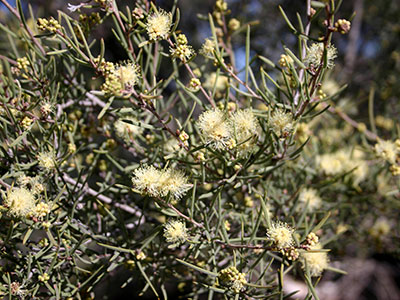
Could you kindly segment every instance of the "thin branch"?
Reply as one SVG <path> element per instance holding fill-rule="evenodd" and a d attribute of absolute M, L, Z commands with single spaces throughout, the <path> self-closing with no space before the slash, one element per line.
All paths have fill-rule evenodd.
<path fill-rule="evenodd" d="M 112 204 L 112 205 L 138 217 L 142 217 L 142 212 L 138 209 L 136 207 L 136 209 L 124 204 L 121 204 L 112 200 L 112 199 L 104 195 L 100 194 L 100 192 L 96 191 L 88 186 L 80 183 L 75 180 L 67 175 L 68 174 L 63 174 L 63 178 L 66 182 L 76 186 L 81 189 L 82 189 L 88 194 L 107 204 Z"/>
<path fill-rule="evenodd" d="M 27 26 L 25 27 L 24 27 L 27 31 L 30 37 L 33 42 L 39 49 L 41 53 L 45 56 L 46 54 L 46 52 L 42 46 L 34 36 L 34 35 L 31 29 Z M 5 0 L 0 0 L 7 8 L 10 12 L 16 16 L 20 23 L 21 28 L 23 25 L 21 16 L 20 16 L 18 11 L 14 8 Z"/>
<path fill-rule="evenodd" d="M 307 6 L 306 10 L 307 16 L 307 22 L 304 33 L 302 33 L 306 36 L 308 36 L 310 31 L 311 19 L 311 0 L 307 0 Z M 301 60 L 304 61 L 306 54 L 306 48 L 307 42 L 306 39 L 303 43 L 302 48 L 302 55 Z M 294 104 L 297 105 L 300 94 L 300 89 L 298 89 L 294 97 Z M 304 77 L 304 69 L 301 69 L 299 72 L 299 82 L 303 82 L 302 81 Z"/>

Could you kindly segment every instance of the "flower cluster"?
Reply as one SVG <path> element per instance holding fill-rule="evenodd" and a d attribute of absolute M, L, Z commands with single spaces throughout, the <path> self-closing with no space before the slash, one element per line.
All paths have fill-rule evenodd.
<path fill-rule="evenodd" d="M 400 152 L 400 140 L 395 142 L 383 140 L 379 139 L 374 148 L 375 150 L 376 155 L 381 158 L 392 164 L 394 164 L 396 161 L 397 156 Z"/>
<path fill-rule="evenodd" d="M 276 247 L 280 249 L 285 248 L 291 247 L 294 243 L 293 236 L 292 236 L 295 230 L 288 225 L 288 224 L 279 221 L 271 224 L 271 227 L 268 229 L 266 234 L 269 240 L 271 240 Z"/>
<path fill-rule="evenodd" d="M 19 186 L 30 190 L 34 195 L 38 195 L 44 192 L 45 188 L 42 182 L 42 179 L 38 176 L 33 177 L 27 176 L 24 174 L 17 178 L 17 182 Z"/>
<path fill-rule="evenodd" d="M 61 29 L 61 26 L 58 21 L 51 17 L 50 19 L 38 18 L 37 23 L 38 28 L 43 31 L 49 31 L 53 33 L 56 33 L 57 30 Z"/>
<path fill-rule="evenodd" d="M 315 43 L 308 47 L 307 50 L 306 56 L 304 61 L 306 65 L 307 66 L 311 68 L 316 69 L 320 67 L 320 65 L 324 63 L 323 57 L 324 53 L 324 47 L 323 43 Z M 337 56 L 337 50 L 333 45 L 329 45 L 326 49 L 326 65 L 328 69 L 332 69 L 334 66 L 334 60 Z"/>
<path fill-rule="evenodd" d="M 231 137 L 231 128 L 228 121 L 225 113 L 221 110 L 217 109 L 214 109 L 203 112 L 200 116 L 197 123 L 202 135 L 207 143 L 211 144 L 217 149 L 221 149 L 225 148 L 227 143 Z"/>
<path fill-rule="evenodd" d="M 179 58 L 182 62 L 186 62 L 188 60 L 193 56 L 194 52 L 193 48 L 189 45 L 186 36 L 183 34 L 179 34 L 177 38 L 177 43 L 173 46 L 175 47 L 170 47 L 170 52 L 173 58 Z"/>
<path fill-rule="evenodd" d="M 380 218 L 376 220 L 372 227 L 368 230 L 370 235 L 375 238 L 378 239 L 380 239 L 385 236 L 388 235 L 391 229 L 391 226 L 387 219 L 383 218 Z"/>
<path fill-rule="evenodd" d="M 54 151 L 49 151 L 45 152 L 42 152 L 38 154 L 37 158 L 39 166 L 43 169 L 47 171 L 50 171 L 55 169 L 56 167 L 56 159 Z"/>
<path fill-rule="evenodd" d="M 240 109 L 233 113 L 230 119 L 233 128 L 234 138 L 235 136 L 237 146 L 236 146 L 239 156 L 244 156 L 252 152 L 254 148 L 255 144 L 255 140 L 258 135 L 258 131 L 259 127 L 257 118 L 254 115 L 251 109 L 246 109 L 242 110 Z"/>
<path fill-rule="evenodd" d="M 104 58 L 100 63 L 100 56 L 93 59 L 93 60 L 97 67 L 100 72 L 105 76 L 106 76 L 112 73 L 115 68 L 115 67 L 114 63 L 105 61 Z"/>
<path fill-rule="evenodd" d="M 201 54 L 207 58 L 211 58 L 210 59 L 214 58 L 214 52 L 216 47 L 213 38 L 206 38 L 200 50 L 200 54 Z"/>
<path fill-rule="evenodd" d="M 347 172 L 352 171 L 351 176 L 354 185 L 357 185 L 361 182 L 365 180 L 368 174 L 369 167 L 367 163 L 364 158 L 364 153 L 357 149 L 352 150 L 350 149 L 342 149 L 336 152 L 320 155 L 316 157 L 316 165 L 321 171 L 327 175 L 333 176 L 341 174 Z"/>
<path fill-rule="evenodd" d="M 335 23 L 335 28 L 338 32 L 342 34 L 346 34 L 350 31 L 351 27 L 351 22 L 345 19 L 340 19 L 336 22 Z"/>
<path fill-rule="evenodd" d="M 299 252 L 295 247 L 291 246 L 291 247 L 281 249 L 280 253 L 281 252 L 289 261 L 294 261 L 298 259 L 300 255 Z"/>
<path fill-rule="evenodd" d="M 307 246 L 314 246 L 318 244 L 319 240 L 318 236 L 314 233 L 312 232 L 308 234 L 306 238 L 306 242 Z"/>
<path fill-rule="evenodd" d="M 168 247 L 174 247 L 179 245 L 183 243 L 187 240 L 189 235 L 185 223 L 181 221 L 175 220 L 171 220 L 173 221 L 170 221 L 164 225 L 164 238 L 165 236 L 167 242 L 173 244 Z"/>
<path fill-rule="evenodd" d="M 143 132 L 143 128 L 139 126 L 134 124 L 138 124 L 139 122 L 137 118 L 132 116 L 126 116 L 128 117 L 119 118 L 114 124 L 114 128 L 117 136 L 122 139 L 127 143 L 128 143 L 133 140 L 133 138 L 139 135 Z M 133 123 L 133 124 L 132 124 L 125 121 L 129 121 Z"/>
<path fill-rule="evenodd" d="M 104 66 L 105 74 L 105 81 L 101 88 L 106 94 L 112 94 L 120 96 L 126 93 L 129 94 L 134 86 L 139 82 L 140 76 L 139 68 L 134 62 L 129 62 L 124 64 L 119 65 L 109 64 L 106 63 Z"/>
<path fill-rule="evenodd" d="M 35 206 L 35 207 L 32 212 L 32 215 L 38 218 L 42 218 L 46 216 L 46 215 L 50 213 L 50 207 L 47 203 L 41 202 Z"/>
<path fill-rule="evenodd" d="M 294 128 L 294 122 L 292 114 L 283 110 L 278 108 L 271 115 L 269 121 L 272 130 L 278 137 L 283 138 L 287 137 L 289 134 L 293 132 Z"/>
<path fill-rule="evenodd" d="M 218 108 L 213 110 L 209 110 L 200 115 L 198 122 L 199 128 L 205 141 L 217 149 L 222 149 L 227 148 L 232 149 L 237 146 L 238 155 L 243 156 L 253 151 L 255 144 L 255 139 L 258 133 L 258 122 L 251 109 L 238 110 L 229 115 Z"/>
<path fill-rule="evenodd" d="M 29 190 L 25 188 L 21 187 L 18 188 L 14 187 L 9 189 L 3 203 L 8 209 L 9 214 L 16 217 L 25 217 L 34 209 L 35 205 L 35 197 L 33 193 Z"/>
<path fill-rule="evenodd" d="M 319 243 L 314 246 L 310 247 L 310 250 L 301 253 L 300 258 L 301 263 L 302 261 L 302 266 L 304 270 L 308 269 L 312 277 L 316 277 L 321 276 L 322 272 L 329 266 L 329 262 L 328 255 L 326 251 L 321 251 L 322 247 Z"/>
<path fill-rule="evenodd" d="M 181 198 L 186 192 L 190 187 L 184 174 L 180 171 L 169 168 L 165 169 L 158 169 L 153 166 L 145 166 L 135 170 L 133 175 L 132 182 L 134 187 L 139 193 L 146 194 L 152 197 L 164 197 L 170 194 L 177 200 Z"/>
<path fill-rule="evenodd" d="M 278 61 L 279 65 L 283 68 L 287 68 L 291 63 L 292 65 L 294 61 L 293 60 L 291 57 L 285 54 L 283 54 L 280 56 L 279 63 Z"/>
<path fill-rule="evenodd" d="M 167 39 L 170 33 L 170 31 L 172 23 L 172 15 L 170 12 L 168 13 L 162 10 L 159 10 L 159 11 L 155 13 L 148 17 L 146 26 L 147 32 L 150 38 L 150 40 L 156 41 L 157 40 L 163 39 Z"/>
<path fill-rule="evenodd" d="M 221 285 L 226 286 L 230 289 L 235 293 L 237 294 L 241 292 L 244 288 L 244 287 L 247 283 L 246 277 L 245 279 L 246 274 L 244 273 L 239 272 L 236 267 L 232 266 L 219 271 L 218 278 L 219 280 Z"/>
<path fill-rule="evenodd" d="M 306 188 L 301 191 L 299 195 L 300 208 L 303 209 L 307 207 L 308 209 L 312 211 L 321 207 L 322 201 L 317 192 L 317 191 L 311 188 Z"/>
<path fill-rule="evenodd" d="M 204 87 L 212 91 L 215 89 L 215 96 L 218 98 L 222 97 L 222 96 L 229 86 L 229 81 L 228 77 L 220 74 L 217 77 L 217 73 L 213 72 L 214 73 L 209 74 L 204 83 Z"/>
<path fill-rule="evenodd" d="M 27 57 L 23 57 L 21 58 L 17 58 L 17 67 L 20 71 L 21 70 L 27 71 L 28 69 L 29 63 L 29 59 L 28 61 Z"/>
<path fill-rule="evenodd" d="M 309 124 L 302 122 L 300 123 L 298 123 L 295 130 L 296 134 L 296 139 L 298 139 L 301 144 L 305 143 L 307 139 L 311 136 L 312 136 L 312 131 L 310 128 Z"/>
<path fill-rule="evenodd" d="M 240 21 L 235 18 L 231 18 L 233 19 L 230 19 L 228 23 L 228 27 L 231 31 L 235 31 L 239 29 L 241 25 Z"/>
<path fill-rule="evenodd" d="M 192 78 L 189 83 L 189 85 L 188 89 L 194 92 L 197 92 L 199 90 L 201 85 L 201 81 L 197 78 Z"/>

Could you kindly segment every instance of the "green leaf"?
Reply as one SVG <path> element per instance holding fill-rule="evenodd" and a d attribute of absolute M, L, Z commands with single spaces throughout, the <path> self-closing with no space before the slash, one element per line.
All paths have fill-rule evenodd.
<path fill-rule="evenodd" d="M 281 6 L 279 6 L 279 9 L 284 19 L 289 27 L 293 32 L 297 32 L 296 28 L 294 27 L 288 18 Z"/>
<path fill-rule="evenodd" d="M 127 253 L 131 253 L 129 254 L 135 255 L 135 252 L 133 250 L 120 247 L 110 245 L 101 243 L 97 243 L 98 245 L 103 247 L 109 249 L 117 251 Z"/>
<path fill-rule="evenodd" d="M 204 269 L 192 264 L 180 259 L 176 258 L 177 261 L 191 268 L 200 272 L 211 276 L 216 277 L 218 276 L 218 273 L 217 273 Z"/>
<path fill-rule="evenodd" d="M 248 83 L 249 69 L 249 65 L 250 47 L 250 25 L 247 26 L 246 39 L 246 43 L 245 47 L 246 51 L 245 56 L 245 82 L 246 86 Z"/>

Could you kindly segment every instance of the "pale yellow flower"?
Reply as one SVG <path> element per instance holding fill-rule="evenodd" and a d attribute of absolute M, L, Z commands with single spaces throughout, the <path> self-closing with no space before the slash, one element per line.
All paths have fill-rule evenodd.
<path fill-rule="evenodd" d="M 47 152 L 43 152 L 39 153 L 37 157 L 39 166 L 45 170 L 49 171 L 52 170 L 56 168 L 56 159 L 54 151 L 49 151 Z"/>
<path fill-rule="evenodd" d="M 128 63 L 121 65 L 116 65 L 112 71 L 112 73 L 120 79 L 122 88 L 126 90 L 128 90 L 133 87 L 138 83 L 140 77 L 139 68 L 135 63 L 129 62 Z"/>
<path fill-rule="evenodd" d="M 207 58 L 214 58 L 214 52 L 216 47 L 213 38 L 206 38 L 204 43 L 203 44 L 201 48 L 200 53 L 201 54 Z"/>
<path fill-rule="evenodd" d="M 171 56 L 174 58 L 178 58 L 182 61 L 185 62 L 191 58 L 194 54 L 194 50 L 193 49 L 190 45 L 184 44 L 178 44 L 174 46 L 176 47 L 171 47 L 170 50 Z"/>
<path fill-rule="evenodd" d="M 164 238 L 165 236 L 167 242 L 173 244 L 169 247 L 174 247 L 185 242 L 188 238 L 189 234 L 188 235 L 188 231 L 184 222 L 176 220 L 173 220 L 168 222 L 168 223 L 164 225 Z"/>
<path fill-rule="evenodd" d="M 206 111 L 201 114 L 197 123 L 202 135 L 206 141 L 206 142 L 211 144 L 217 149 L 221 149 L 225 148 L 227 143 L 231 137 L 231 127 L 228 121 L 224 112 L 218 109 L 215 109 Z"/>
<path fill-rule="evenodd" d="M 219 280 L 221 285 L 226 286 L 232 290 L 233 292 L 237 294 L 241 292 L 244 288 L 247 283 L 247 281 L 245 277 L 247 273 L 242 273 L 238 271 L 236 267 L 232 266 L 219 271 L 218 278 Z"/>
<path fill-rule="evenodd" d="M 302 263 L 302 268 L 304 269 L 308 268 L 309 272 L 312 277 L 316 277 L 321 276 L 322 272 L 329 266 L 329 261 L 327 252 L 310 252 L 313 251 L 317 251 L 321 249 L 322 248 L 320 244 L 318 244 L 310 248 L 311 251 L 303 252 L 301 253 L 300 258 L 300 259 Z"/>
<path fill-rule="evenodd" d="M 375 238 L 381 238 L 389 234 L 391 229 L 391 226 L 387 219 L 383 218 L 380 218 L 376 220 L 374 224 L 369 230 L 370 235 Z"/>
<path fill-rule="evenodd" d="M 134 187 L 140 193 L 149 195 L 153 197 L 164 197 L 170 194 L 176 200 L 180 199 L 187 191 L 191 186 L 188 184 L 186 176 L 181 172 L 170 168 L 166 169 L 158 169 L 152 166 L 146 166 L 136 169 L 134 172 L 134 176 L 132 180 Z"/>
<path fill-rule="evenodd" d="M 287 136 L 293 131 L 294 127 L 294 123 L 292 114 L 284 111 L 284 110 L 277 108 L 271 115 L 269 121 L 271 128 L 275 134 L 279 137 L 285 137 Z"/>
<path fill-rule="evenodd" d="M 32 192 L 25 188 L 18 188 L 12 187 L 14 188 L 9 189 L 6 196 L 4 200 L 4 205 L 7 207 L 10 214 L 17 217 L 25 217 L 34 209 L 35 205 L 35 198 Z"/>
<path fill-rule="evenodd" d="M 159 11 L 155 13 L 148 17 L 146 26 L 147 32 L 151 40 L 167 39 L 170 33 L 170 31 L 172 23 L 172 15 L 169 11 L 168 13 L 163 10 L 159 10 Z"/>
<path fill-rule="evenodd" d="M 379 139 L 377 143 L 374 148 L 375 152 L 378 157 L 382 158 L 392 164 L 394 164 L 395 163 L 398 152 L 398 148 L 394 142 Z"/>
<path fill-rule="evenodd" d="M 251 109 L 246 109 L 244 110 L 240 109 L 233 113 L 230 119 L 236 139 L 237 149 L 240 156 L 244 156 L 251 152 L 255 149 L 258 133 L 259 126 L 257 119 L 254 115 Z"/>
<path fill-rule="evenodd" d="M 301 191 L 299 195 L 299 200 L 301 208 L 305 208 L 306 207 L 310 210 L 312 211 L 321 207 L 322 201 L 318 194 L 316 190 L 311 188 L 306 188 Z"/>
<path fill-rule="evenodd" d="M 306 65 L 306 66 L 315 68 L 315 69 L 319 67 L 323 62 L 322 58 L 324 54 L 324 47 L 323 43 L 315 43 L 308 47 L 307 50 L 306 56 L 304 61 Z M 327 68 L 330 69 L 334 67 L 334 60 L 337 56 L 337 52 L 336 48 L 332 45 L 327 46 Z"/>
<path fill-rule="evenodd" d="M 318 168 L 324 173 L 332 176 L 347 172 L 352 171 L 350 177 L 354 185 L 356 186 L 360 183 L 366 179 L 369 171 L 369 167 L 367 162 L 364 158 L 364 154 L 361 150 L 357 149 L 352 150 L 347 148 L 348 149 L 342 149 L 336 152 L 324 154 L 316 157 L 316 163 Z"/>
<path fill-rule="evenodd" d="M 169 169 L 165 170 L 165 176 L 161 177 L 164 179 L 161 184 L 162 194 L 164 196 L 168 196 L 166 195 L 170 194 L 176 199 L 180 199 L 187 191 L 190 187 L 188 183 L 187 178 L 181 171 L 173 169 Z"/>
<path fill-rule="evenodd" d="M 217 92 L 221 94 L 223 92 L 229 87 L 229 81 L 228 77 L 221 74 L 217 75 L 214 71 L 213 73 L 209 74 L 204 83 L 204 87 L 210 90 L 211 90 L 214 88 L 214 84 Z"/>
<path fill-rule="evenodd" d="M 132 116 L 125 116 L 127 117 L 122 117 L 117 120 L 114 124 L 114 128 L 117 136 L 125 140 L 125 142 L 128 142 L 132 140 L 143 132 L 143 128 L 139 126 L 134 124 L 139 124 L 139 122 L 137 118 Z M 131 121 L 133 124 L 127 122 L 127 121 Z"/>
<path fill-rule="evenodd" d="M 342 173 L 345 169 L 345 165 L 348 158 L 348 157 L 343 151 L 339 151 L 335 153 L 329 153 L 321 155 L 316 157 L 316 163 L 319 169 L 324 173 L 328 175 L 336 175 Z"/>
<path fill-rule="evenodd" d="M 279 221 L 271 224 L 271 227 L 267 230 L 267 234 L 268 239 L 272 241 L 276 247 L 280 248 L 284 248 L 292 246 L 294 243 L 293 236 L 292 236 L 295 230 L 289 226 L 285 223 Z"/>

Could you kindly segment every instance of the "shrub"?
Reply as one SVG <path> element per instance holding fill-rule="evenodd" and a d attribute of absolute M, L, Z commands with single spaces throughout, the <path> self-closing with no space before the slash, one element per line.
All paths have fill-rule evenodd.
<path fill-rule="evenodd" d="M 365 215 L 368 222 L 375 222 L 368 236 L 378 240 L 390 231 L 391 222 L 368 211 L 368 201 L 375 203 L 386 184 L 394 184 L 399 171 L 400 142 L 382 140 L 372 131 L 354 121 L 337 103 L 343 89 L 323 91 L 338 53 L 332 42 L 332 34 L 347 34 L 351 22 L 336 17 L 338 1 L 308 1 L 306 16 L 298 16 L 299 25 L 294 26 L 281 7 L 281 13 L 298 42 L 297 50 L 283 46 L 283 54 L 277 63 L 251 52 L 251 23 L 233 18 L 225 1 L 217 0 L 213 12 L 206 17 L 212 34 L 198 50 L 189 45 L 191 38 L 179 30 L 180 10 L 174 5 L 171 11 L 164 10 L 145 0 L 137 2 L 134 7 L 118 7 L 116 1 L 97 0 L 69 6 L 70 14 L 59 11 L 56 17 L 45 18 L 27 17 L 18 0 L 16 9 L 5 2 L 11 13 L 8 24 L 0 26 L 11 46 L 1 57 L 0 92 L 1 176 L 2 196 L 0 238 L 1 295 L 33 299 L 82 299 L 100 297 L 97 287 L 125 269 L 127 274 L 123 287 L 134 281 L 136 293 L 152 292 L 158 298 L 176 290 L 195 299 L 204 294 L 211 298 L 284 298 L 284 274 L 291 274 L 307 283 L 310 294 L 315 296 L 315 286 L 326 269 L 344 274 L 328 259 L 329 244 L 339 239 L 359 221 L 347 219 L 354 209 Z M 113 48 L 93 34 L 98 25 L 110 31 L 126 55 L 125 61 L 108 60 Z M 235 68 L 235 52 L 230 41 L 237 34 L 245 37 L 245 68 Z M 345 148 L 339 137 L 353 135 L 354 126 L 358 131 Z M 325 25 L 323 34 L 311 29 L 316 23 Z M 339 118 L 333 118 L 326 111 L 334 112 Z M 384 168 L 375 158 L 386 161 Z M 340 118 L 348 123 L 342 129 Z"/>

